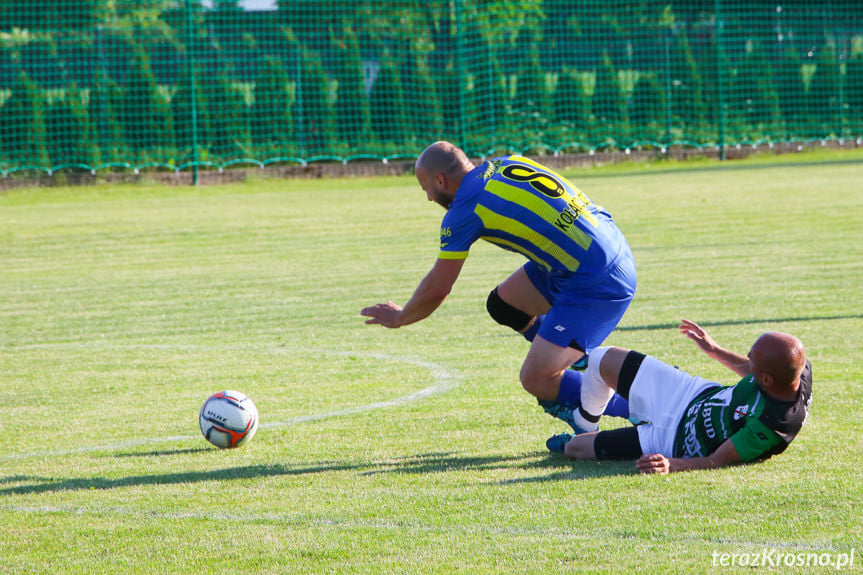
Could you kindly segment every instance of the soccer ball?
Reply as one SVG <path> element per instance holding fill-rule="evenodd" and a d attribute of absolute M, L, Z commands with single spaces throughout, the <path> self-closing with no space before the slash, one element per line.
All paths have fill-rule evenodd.
<path fill-rule="evenodd" d="M 226 390 L 212 395 L 205 401 L 200 411 L 199 424 L 203 436 L 211 443 L 220 448 L 234 448 L 250 441 L 256 433 L 259 421 L 257 408 L 251 399 L 244 394 L 236 391 Z"/>

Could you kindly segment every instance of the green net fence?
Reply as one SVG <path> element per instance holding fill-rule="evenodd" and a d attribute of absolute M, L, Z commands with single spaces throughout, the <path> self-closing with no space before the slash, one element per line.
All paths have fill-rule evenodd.
<path fill-rule="evenodd" d="M 182 169 L 369 159 L 412 158 L 434 139 L 450 139 L 477 157 L 507 150 L 535 154 L 615 149 L 758 145 L 792 141 L 832 140 L 860 142 L 863 132 L 863 1 L 689 0 L 685 2 L 600 0 L 4 0 L 0 5 L 0 172 L 5 176 L 21 170 Z"/>

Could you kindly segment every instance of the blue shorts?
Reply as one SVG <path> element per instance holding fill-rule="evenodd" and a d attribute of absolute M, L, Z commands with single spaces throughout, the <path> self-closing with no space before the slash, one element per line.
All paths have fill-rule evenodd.
<path fill-rule="evenodd" d="M 601 345 L 616 327 L 623 316 L 634 296 L 637 282 L 634 258 L 627 248 L 609 274 L 591 283 L 575 276 L 563 276 L 550 274 L 537 264 L 531 261 L 524 265 L 524 269 L 529 279 L 552 306 L 539 328 L 538 335 L 561 347 L 573 347 L 587 353 Z"/>

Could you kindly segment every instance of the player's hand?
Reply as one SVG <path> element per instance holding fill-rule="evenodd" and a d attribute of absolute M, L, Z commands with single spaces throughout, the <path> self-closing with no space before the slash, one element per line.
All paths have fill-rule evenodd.
<path fill-rule="evenodd" d="M 670 460 L 661 454 L 644 454 L 636 462 L 636 467 L 643 473 L 669 474 L 670 470 Z"/>
<path fill-rule="evenodd" d="M 714 352 L 718 347 L 716 343 L 710 335 L 702 328 L 697 324 L 684 318 L 679 326 L 680 332 L 698 345 L 699 348 L 708 353 Z"/>
<path fill-rule="evenodd" d="M 400 327 L 399 319 L 402 307 L 390 301 L 385 303 L 381 303 L 361 309 L 361 315 L 372 318 L 365 321 L 366 324 L 376 324 L 391 328 L 396 328 Z"/>

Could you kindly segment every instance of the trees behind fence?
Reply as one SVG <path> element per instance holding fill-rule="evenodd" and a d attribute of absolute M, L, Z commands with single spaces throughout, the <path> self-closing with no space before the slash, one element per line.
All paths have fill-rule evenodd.
<path fill-rule="evenodd" d="M 863 2 L 724 0 L 694 1 L 450 0 L 353 2 L 346 0 L 142 0 L 104 3 L 93 0 L 11 0 L 0 4 L 0 170 L 4 175 L 23 169 L 185 168 L 202 166 L 413 157 L 431 140 L 450 138 L 477 156 L 507 150 L 537 153 L 615 148 L 687 146 L 701 147 L 821 139 L 859 139 L 863 134 Z"/>

